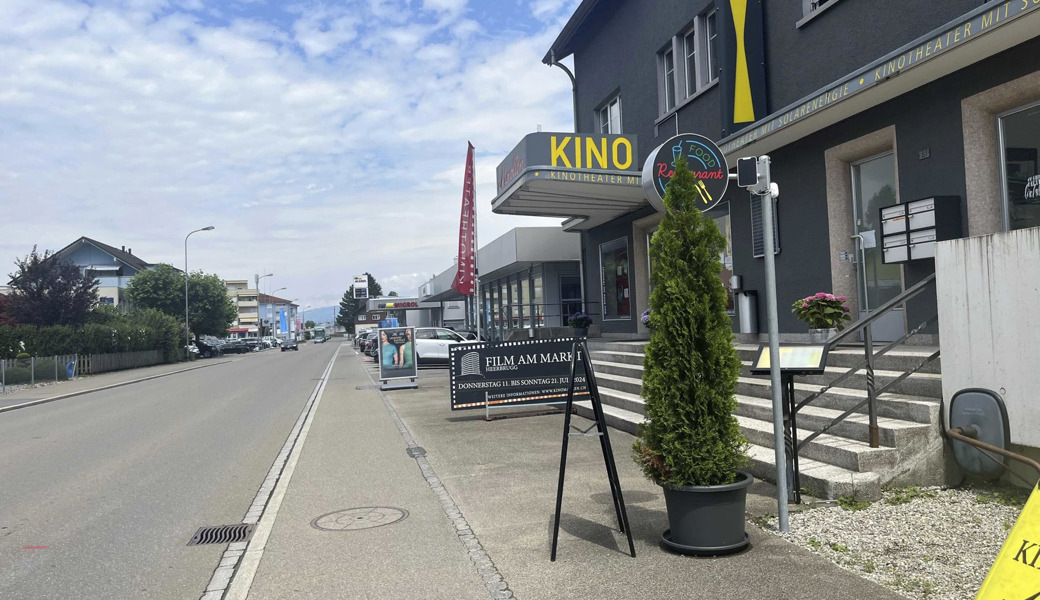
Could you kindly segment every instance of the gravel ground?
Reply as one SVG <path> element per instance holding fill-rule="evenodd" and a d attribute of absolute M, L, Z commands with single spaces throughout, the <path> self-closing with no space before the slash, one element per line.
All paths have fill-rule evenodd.
<path fill-rule="evenodd" d="M 957 489 L 927 488 L 905 488 L 884 492 L 882 500 L 865 507 L 843 502 L 846 507 L 831 505 L 790 513 L 790 532 L 778 533 L 776 517 L 756 521 L 767 530 L 825 557 L 836 564 L 911 598 L 934 600 L 961 600 L 973 598 L 1015 522 L 1029 492 L 1015 488 L 974 487 Z"/>
<path fill-rule="evenodd" d="M 64 381 L 47 381 L 43 382 L 39 382 L 33 385 L 34 384 L 6 385 L 2 391 L 0 391 L 0 395 L 12 393 L 28 389 L 32 389 L 54 385 L 58 383 L 64 383 Z"/>

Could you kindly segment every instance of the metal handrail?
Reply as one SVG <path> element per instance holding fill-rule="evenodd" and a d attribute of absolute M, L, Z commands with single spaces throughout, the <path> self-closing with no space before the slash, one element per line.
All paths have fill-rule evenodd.
<path fill-rule="evenodd" d="M 866 317 L 857 321 L 844 329 L 836 335 L 828 340 L 828 344 L 832 346 L 853 333 L 862 330 L 871 324 L 894 307 L 899 306 L 923 292 L 925 287 L 935 281 L 935 273 L 932 273 L 924 279 L 906 290 L 896 297 L 874 310 Z"/>
<path fill-rule="evenodd" d="M 883 355 L 903 341 L 918 333 L 938 319 L 937 315 L 927 320 L 911 330 L 895 341 L 889 343 L 875 354 L 873 350 L 872 330 L 870 326 L 882 316 L 894 308 L 905 305 L 908 301 L 924 292 L 927 287 L 935 282 L 936 274 L 932 273 L 891 300 L 845 329 L 827 341 L 828 349 L 856 332 L 863 332 L 865 359 L 851 368 L 796 405 L 792 400 L 792 408 L 793 414 L 865 367 L 867 382 L 867 398 L 841 414 L 824 427 L 799 442 L 796 451 L 843 421 L 866 404 L 868 408 L 869 447 L 876 448 L 880 446 L 880 437 L 877 416 L 877 397 L 893 386 L 902 381 L 939 357 L 940 352 L 936 351 L 920 363 L 884 386 L 879 390 L 875 390 L 874 362 L 875 358 Z"/>

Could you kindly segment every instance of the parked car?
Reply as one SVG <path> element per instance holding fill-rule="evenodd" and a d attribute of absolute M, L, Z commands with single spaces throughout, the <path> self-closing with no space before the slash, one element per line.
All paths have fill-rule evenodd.
<path fill-rule="evenodd" d="M 211 338 L 200 338 L 197 342 L 201 358 L 208 358 L 221 356 L 223 352 L 222 345 L 218 340 Z"/>
<path fill-rule="evenodd" d="M 281 347 L 281 351 L 285 351 L 290 350 L 298 351 L 299 348 L 296 340 L 290 339 L 282 343 Z"/>
<path fill-rule="evenodd" d="M 446 328 L 434 327 L 420 327 L 415 329 L 414 338 L 414 345 L 417 364 L 428 364 L 439 363 L 446 364 L 449 360 L 449 350 L 452 345 L 462 343 L 473 343 L 463 336 L 456 332 Z"/>
<path fill-rule="evenodd" d="M 247 337 L 242 340 L 246 345 L 250 351 L 258 351 L 262 349 L 262 343 L 259 338 L 251 337 Z"/>
<path fill-rule="evenodd" d="M 367 333 L 360 343 L 360 351 L 364 354 L 374 357 L 378 349 L 378 331 L 372 331 Z"/>
<path fill-rule="evenodd" d="M 273 336 L 266 336 L 262 338 L 262 342 L 265 348 L 273 348 L 279 346 L 279 339 Z"/>
<path fill-rule="evenodd" d="M 250 352 L 250 347 L 246 344 L 244 340 L 230 339 L 219 347 L 220 352 L 227 354 L 240 354 Z"/>

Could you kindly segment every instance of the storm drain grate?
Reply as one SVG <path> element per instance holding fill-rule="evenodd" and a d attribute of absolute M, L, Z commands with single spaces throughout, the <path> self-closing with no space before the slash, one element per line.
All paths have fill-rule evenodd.
<path fill-rule="evenodd" d="M 199 529 L 187 545 L 189 546 L 209 544 L 221 544 L 247 541 L 251 538 L 256 524 L 249 524 L 241 523 L 241 524 L 217 526 L 203 527 Z"/>

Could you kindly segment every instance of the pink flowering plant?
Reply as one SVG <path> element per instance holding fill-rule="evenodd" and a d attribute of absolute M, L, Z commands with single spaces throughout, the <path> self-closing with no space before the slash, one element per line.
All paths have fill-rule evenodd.
<path fill-rule="evenodd" d="M 844 296 L 837 296 L 827 293 L 820 292 L 813 295 L 795 301 L 792 306 L 792 311 L 800 321 L 807 322 L 812 329 L 836 329 L 840 331 L 845 328 L 845 322 L 851 319 L 849 307 L 843 303 L 848 299 Z"/>

